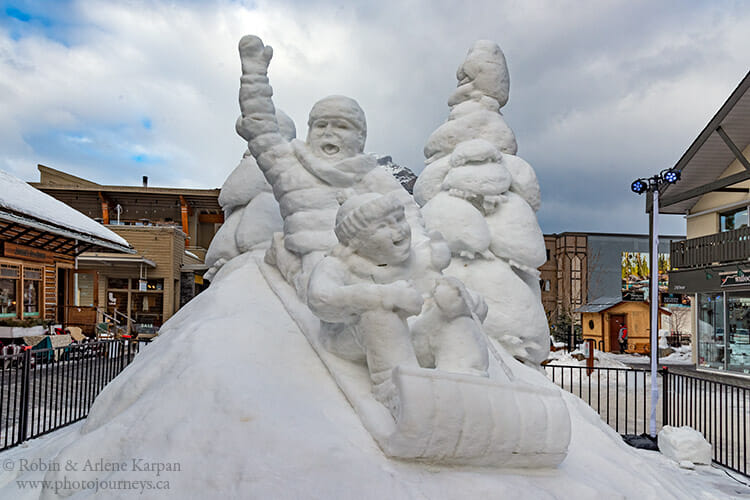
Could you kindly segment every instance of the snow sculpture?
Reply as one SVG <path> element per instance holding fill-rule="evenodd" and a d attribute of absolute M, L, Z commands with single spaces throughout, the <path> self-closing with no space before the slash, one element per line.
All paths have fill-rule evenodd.
<path fill-rule="evenodd" d="M 271 187 L 264 177 L 250 151 L 246 150 L 241 161 L 228 177 L 221 189 L 218 201 L 224 212 L 225 221 L 213 239 L 205 258 L 209 270 L 203 275 L 210 281 L 224 264 L 240 254 L 268 244 L 274 233 L 283 230 L 278 204 L 273 196 Z M 280 110 L 276 110 L 276 114 L 280 132 L 288 141 L 297 137 L 293 120 Z"/>
<path fill-rule="evenodd" d="M 459 280 L 441 275 L 450 261 L 450 250 L 438 232 L 427 236 L 418 206 L 391 175 L 376 167 L 375 157 L 363 154 L 366 131 L 365 115 L 354 99 L 334 95 L 317 102 L 310 112 L 307 141 L 288 140 L 281 135 L 266 72 L 273 52 L 255 36 L 245 36 L 239 43 L 242 66 L 240 101 L 242 116 L 236 125 L 277 199 L 283 221 L 283 234 L 277 233 L 259 268 L 353 406 L 364 425 L 388 456 L 451 464 L 532 467 L 556 466 L 565 456 L 570 438 L 570 419 L 558 389 L 517 380 L 511 367 L 516 360 L 492 346 L 479 325 L 488 310 L 483 300 L 467 290 Z M 452 176 L 452 192 L 468 194 L 480 188 L 471 178 L 477 152 L 469 146 L 462 157 L 458 152 L 454 164 L 466 170 Z M 493 186 L 486 196 L 488 205 L 501 201 L 501 192 L 510 186 L 511 174 L 505 173 L 505 186 Z M 494 148 L 479 144 L 477 153 L 498 161 Z M 490 167 L 480 168 L 494 180 L 500 179 Z"/>
<path fill-rule="evenodd" d="M 392 176 L 377 166 L 377 158 L 363 153 L 366 136 L 366 119 L 363 111 L 354 100 L 343 96 L 329 96 L 317 102 L 309 113 L 307 142 L 296 140 L 289 141 L 280 133 L 267 74 L 268 65 L 272 56 L 272 49 L 255 36 L 244 36 L 239 46 L 243 72 L 239 98 L 242 116 L 237 123 L 237 132 L 248 141 L 248 147 L 271 186 L 280 207 L 284 234 L 275 236 L 266 260 L 276 265 L 288 281 L 294 284 L 300 297 L 304 297 L 310 272 L 326 251 L 337 243 L 333 230 L 338 206 L 352 195 L 371 192 L 392 193 L 404 201 L 407 217 L 416 223 L 411 225 L 415 230 L 423 226 L 416 206 L 402 187 Z M 415 231 L 414 237 L 417 241 L 425 236 Z"/>
<path fill-rule="evenodd" d="M 508 101 L 509 79 L 504 54 L 493 41 L 477 41 L 457 71 L 458 87 L 448 101 L 450 112 L 449 119 L 431 135 L 424 149 L 427 165 L 414 186 L 414 197 L 420 205 L 427 230 L 441 232 L 450 246 L 454 258 L 445 272 L 458 278 L 485 298 L 489 311 L 482 328 L 517 358 L 535 367 L 547 357 L 549 350 L 549 329 L 541 302 L 537 268 L 546 261 L 544 239 L 534 214 L 540 205 L 539 185 L 532 167 L 514 153 L 518 150 L 515 138 L 499 110 Z"/>
<path fill-rule="evenodd" d="M 487 376 L 488 354 L 485 338 L 473 313 L 482 309 L 483 303 L 473 301 L 458 280 L 440 277 L 440 270 L 446 266 L 449 258 L 440 246 L 425 242 L 413 250 L 411 244 L 411 229 L 405 219 L 403 205 L 392 196 L 381 196 L 373 193 L 352 197 L 338 209 L 335 232 L 340 243 L 314 269 L 309 282 L 308 299 L 310 308 L 321 320 L 346 327 L 330 337 L 332 342 L 347 342 L 350 335 L 362 349 L 374 388 L 375 397 L 396 413 L 398 405 L 391 376 L 396 366 L 418 368 L 417 356 L 424 366 L 457 373 Z M 406 318 L 420 314 L 424 302 L 423 292 L 430 304 L 415 324 L 415 343 L 422 349 L 416 354 Z M 329 350 L 338 351 L 333 345 Z"/>

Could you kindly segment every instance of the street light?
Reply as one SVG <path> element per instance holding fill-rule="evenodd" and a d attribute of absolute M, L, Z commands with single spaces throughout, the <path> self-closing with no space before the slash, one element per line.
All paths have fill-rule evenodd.
<path fill-rule="evenodd" d="M 681 171 L 672 169 L 665 169 L 657 175 L 647 178 L 641 178 L 634 181 L 631 185 L 631 190 L 639 195 L 645 192 L 651 201 L 649 239 L 650 237 L 650 262 L 649 285 L 651 301 L 650 308 L 651 340 L 651 395 L 650 436 L 656 438 L 656 409 L 659 397 L 657 381 L 658 346 L 658 304 L 659 300 L 658 283 L 658 217 L 659 189 L 666 184 L 673 184 L 680 180 Z"/>

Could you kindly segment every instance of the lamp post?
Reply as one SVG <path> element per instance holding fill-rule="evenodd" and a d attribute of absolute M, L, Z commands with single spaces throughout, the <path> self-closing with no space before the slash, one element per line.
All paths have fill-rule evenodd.
<path fill-rule="evenodd" d="M 658 307 L 659 299 L 658 282 L 659 276 L 658 253 L 658 224 L 659 202 L 659 190 L 663 185 L 676 183 L 681 177 L 679 170 L 666 169 L 659 174 L 648 178 L 641 178 L 634 181 L 631 185 L 631 190 L 638 194 L 647 193 L 647 202 L 651 200 L 649 232 L 650 248 L 649 254 L 650 270 L 649 276 L 650 316 L 651 334 L 650 338 L 651 352 L 651 397 L 650 434 L 651 438 L 656 438 L 656 408 L 658 403 L 659 395 L 657 380 L 658 348 L 658 317 L 659 311 Z"/>

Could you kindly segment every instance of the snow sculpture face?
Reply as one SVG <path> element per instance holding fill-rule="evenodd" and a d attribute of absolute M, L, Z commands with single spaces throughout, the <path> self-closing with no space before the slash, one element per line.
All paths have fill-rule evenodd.
<path fill-rule="evenodd" d="M 411 244 L 411 229 L 405 219 L 403 210 L 391 214 L 370 228 L 370 233 L 357 250 L 358 254 L 378 264 L 397 264 L 406 260 L 409 256 Z"/>
<path fill-rule="evenodd" d="M 366 136 L 366 123 L 364 113 L 357 103 L 352 99 L 342 96 L 329 96 L 317 102 L 311 110 L 308 122 L 309 129 L 307 139 L 307 143 L 315 155 L 325 160 L 333 162 L 352 157 L 363 152 Z"/>
<path fill-rule="evenodd" d="M 449 105 L 456 104 L 476 95 L 484 95 L 496 99 L 501 107 L 507 102 L 509 90 L 509 76 L 506 61 L 501 49 L 496 43 L 486 40 L 478 40 L 469 51 L 467 57 L 457 70 L 458 88 L 449 101 Z"/>
<path fill-rule="evenodd" d="M 411 229 L 405 217 L 403 205 L 394 197 L 370 193 L 350 198 L 338 211 L 335 232 L 340 242 L 362 257 L 378 265 L 394 265 L 404 262 L 409 258 L 411 250 Z"/>

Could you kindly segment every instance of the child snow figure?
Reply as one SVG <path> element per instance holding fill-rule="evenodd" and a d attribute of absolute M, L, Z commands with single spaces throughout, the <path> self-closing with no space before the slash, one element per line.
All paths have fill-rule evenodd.
<path fill-rule="evenodd" d="M 487 377 L 488 355 L 486 340 L 473 313 L 483 313 L 483 302 L 472 299 L 458 280 L 443 277 L 440 272 L 449 263 L 450 255 L 442 241 L 426 241 L 413 249 L 411 242 L 411 229 L 405 218 L 403 205 L 393 196 L 370 193 L 353 197 L 343 204 L 337 214 L 335 231 L 339 244 L 316 266 L 311 275 L 307 294 L 309 308 L 325 323 L 321 334 L 331 336 L 321 340 L 337 355 L 341 346 L 353 340 L 363 353 L 368 367 L 375 397 L 393 411 L 398 406 L 390 373 L 397 366 L 419 366 L 418 357 L 429 368 Z M 424 315 L 414 321 L 420 352 L 416 352 L 407 318 L 419 315 L 425 301 L 424 294 L 429 302 Z"/>

